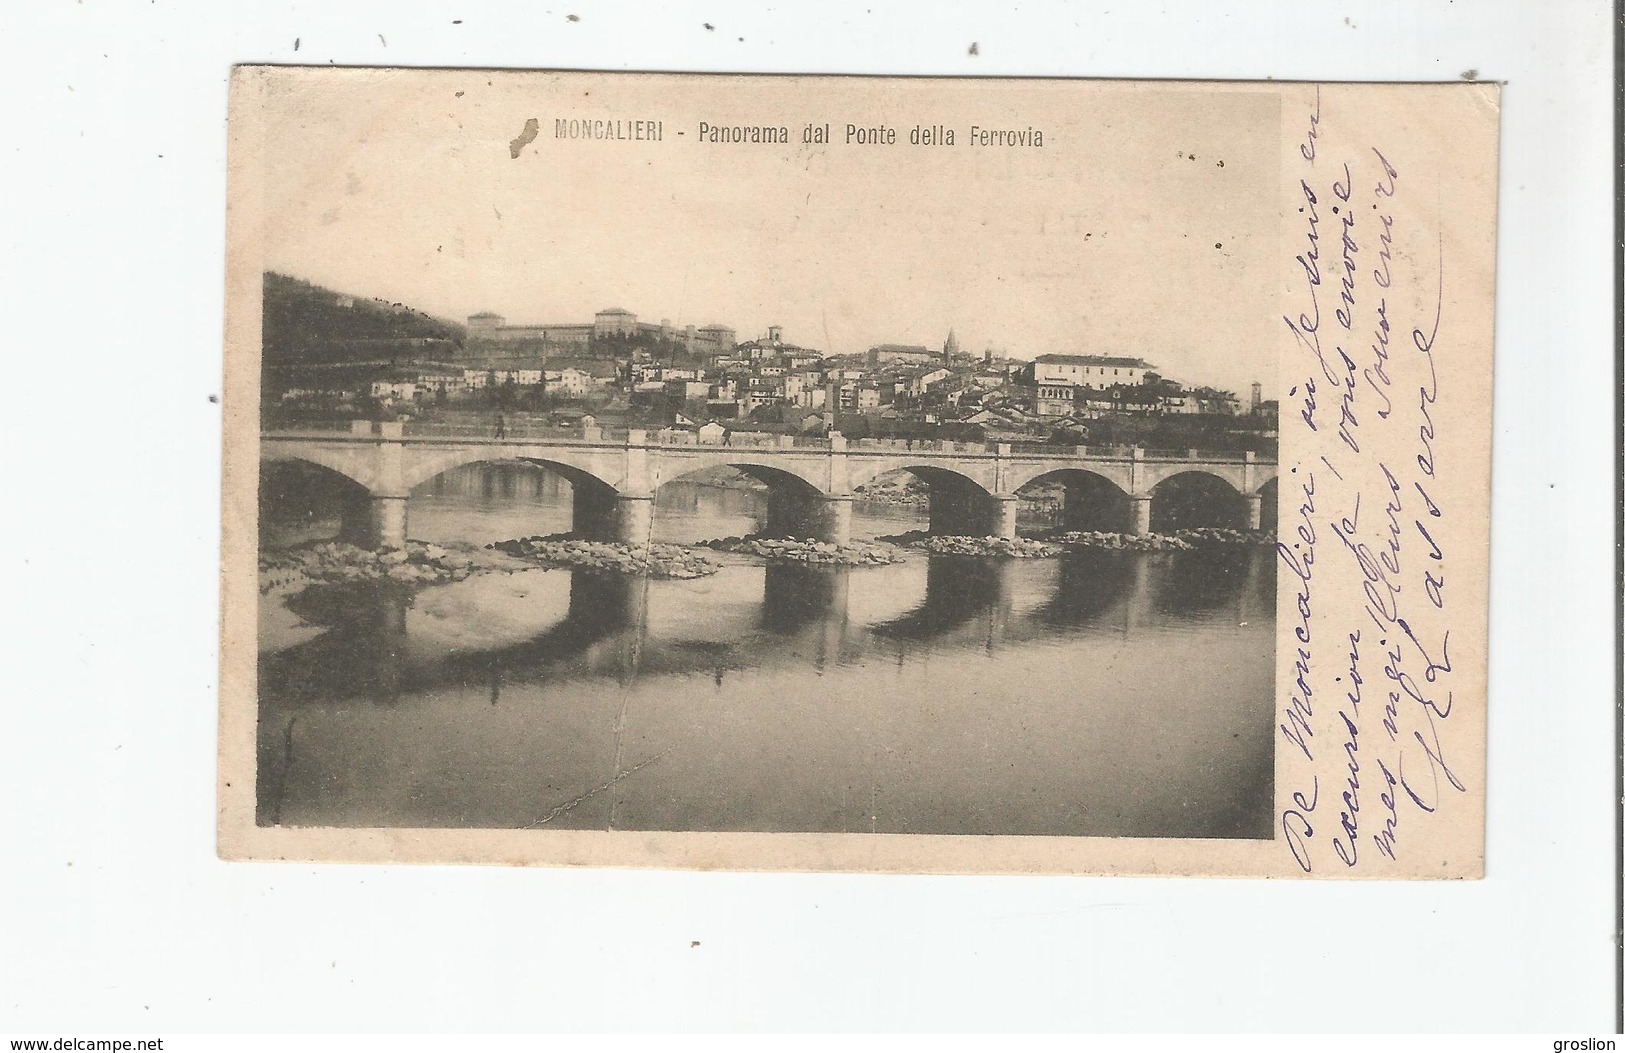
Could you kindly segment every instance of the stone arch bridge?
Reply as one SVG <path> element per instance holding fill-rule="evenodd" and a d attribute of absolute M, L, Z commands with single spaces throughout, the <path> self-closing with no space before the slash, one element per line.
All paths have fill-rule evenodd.
<path fill-rule="evenodd" d="M 1174 477 L 1197 473 L 1222 482 L 1245 502 L 1247 526 L 1259 528 L 1265 490 L 1278 474 L 1274 459 L 1250 453 L 1150 452 L 1139 449 L 880 440 L 733 433 L 724 442 L 700 443 L 691 433 L 630 430 L 614 435 L 592 428 L 494 436 L 451 425 L 353 422 L 344 430 L 265 431 L 260 438 L 261 462 L 300 461 L 318 465 L 351 480 L 356 499 L 344 526 L 346 538 L 375 547 L 400 547 L 407 537 L 407 502 L 413 488 L 448 470 L 476 463 L 523 461 L 555 471 L 573 484 L 573 532 L 592 538 L 642 544 L 650 537 L 655 491 L 662 484 L 712 467 L 731 466 L 766 483 L 768 490 L 767 534 L 848 543 L 854 489 L 892 470 L 906 470 L 929 484 L 931 534 L 1015 537 L 1019 488 L 1048 477 L 1067 483 L 1065 517 L 1087 503 L 1109 502 L 1122 511 L 1113 528 L 1139 534 L 1149 533 L 1158 487 Z"/>

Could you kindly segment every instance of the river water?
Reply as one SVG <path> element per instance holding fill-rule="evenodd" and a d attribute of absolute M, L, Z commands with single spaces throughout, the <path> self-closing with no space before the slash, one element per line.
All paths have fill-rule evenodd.
<path fill-rule="evenodd" d="M 1275 569 L 1268 548 L 1180 553 L 1091 553 L 1037 561 L 915 556 L 903 564 L 860 568 L 764 567 L 737 560 L 707 579 L 652 581 L 558 569 L 487 575 L 403 595 L 360 587 L 261 603 L 259 822 L 283 825 L 927 833 L 1266 838 L 1271 834 Z M 414 539 L 480 543 L 569 529 L 569 484 L 517 466 L 476 466 L 425 484 L 409 504 Z M 750 532 L 763 510 L 758 492 L 673 482 L 657 495 L 656 539 L 682 542 Z M 923 527 L 924 510 L 857 505 L 853 535 L 870 537 Z M 304 530 L 267 531 L 269 546 L 311 535 Z"/>

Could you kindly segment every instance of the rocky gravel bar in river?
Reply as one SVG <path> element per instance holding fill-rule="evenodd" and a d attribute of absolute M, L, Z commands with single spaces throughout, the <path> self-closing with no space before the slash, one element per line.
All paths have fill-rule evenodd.
<path fill-rule="evenodd" d="M 478 551 L 462 551 L 435 544 L 409 541 L 404 549 L 372 550 L 341 542 L 330 541 L 261 556 L 259 563 L 260 591 L 284 590 L 293 594 L 313 585 L 377 582 L 414 587 L 460 581 L 472 575 L 502 568 L 491 557 Z"/>
<path fill-rule="evenodd" d="M 1222 528 L 1193 528 L 1170 534 L 1137 535 L 1103 531 L 1050 531 L 1037 536 L 1012 539 L 992 536 L 931 535 L 923 531 L 912 531 L 878 539 L 889 544 L 922 549 L 934 555 L 952 555 L 1015 558 L 1045 558 L 1058 556 L 1070 551 L 1095 550 L 1140 551 L 1187 551 L 1201 547 L 1232 545 L 1269 545 L 1274 543 L 1274 535 L 1266 531 L 1247 531 Z"/>
<path fill-rule="evenodd" d="M 1085 549 L 1112 549 L 1130 551 L 1186 551 L 1191 549 L 1234 545 L 1269 546 L 1275 544 L 1275 535 L 1269 531 L 1204 527 L 1180 529 L 1172 533 L 1139 535 L 1100 531 L 1051 531 L 1036 536 L 1040 539 L 1072 550 Z"/>
<path fill-rule="evenodd" d="M 722 568 L 687 546 L 657 543 L 642 545 L 592 541 L 555 535 L 515 539 L 494 543 L 490 548 L 545 567 L 583 569 L 667 579 L 692 579 L 714 574 Z"/>
<path fill-rule="evenodd" d="M 930 535 L 921 532 L 911 532 L 889 540 L 915 548 L 923 549 L 933 555 L 950 555 L 1013 558 L 1044 558 L 1058 555 L 1064 550 L 1061 546 L 1028 538 L 1006 538 L 994 536 Z"/>
<path fill-rule="evenodd" d="M 754 555 L 772 562 L 797 562 L 809 564 L 851 566 L 875 566 L 903 562 L 905 557 L 891 545 L 859 542 L 841 545 L 813 540 L 798 540 L 794 538 L 764 538 L 752 535 L 744 537 L 730 537 L 702 542 L 703 546 L 717 551 Z"/>

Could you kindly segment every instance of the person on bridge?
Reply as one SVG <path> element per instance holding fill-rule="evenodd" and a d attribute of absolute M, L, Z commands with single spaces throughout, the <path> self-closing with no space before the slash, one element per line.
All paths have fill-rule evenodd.
<path fill-rule="evenodd" d="M 496 414 L 494 434 L 494 438 L 499 439 L 505 438 L 506 431 L 504 415 L 500 412 Z"/>
<path fill-rule="evenodd" d="M 722 445 L 726 446 L 730 446 L 732 433 L 731 429 L 724 427 L 722 434 Z"/>

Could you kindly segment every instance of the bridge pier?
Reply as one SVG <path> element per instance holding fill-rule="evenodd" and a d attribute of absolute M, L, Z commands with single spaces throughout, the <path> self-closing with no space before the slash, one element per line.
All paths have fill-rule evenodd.
<path fill-rule="evenodd" d="M 762 535 L 770 538 L 805 537 L 809 500 L 807 496 L 784 486 L 771 486 L 766 494 L 766 515 L 761 530 Z"/>
<path fill-rule="evenodd" d="M 1130 522 L 1130 533 L 1140 536 L 1151 534 L 1151 504 L 1152 496 L 1148 493 L 1143 494 L 1137 493 L 1129 495 L 1131 513 Z"/>
<path fill-rule="evenodd" d="M 571 534 L 589 540 L 637 545 L 645 544 L 650 540 L 653 517 L 653 495 L 619 494 L 609 490 L 577 484 L 573 497 Z"/>
<path fill-rule="evenodd" d="M 341 511 L 340 530 L 336 540 L 363 548 L 373 548 L 376 544 L 371 495 L 367 493 L 358 491 L 348 496 Z"/>
<path fill-rule="evenodd" d="M 1262 512 L 1263 494 L 1255 492 L 1243 494 L 1247 505 L 1247 526 L 1249 530 L 1258 530 L 1262 528 Z"/>
<path fill-rule="evenodd" d="M 1019 506 L 1019 498 L 1013 494 L 997 494 L 992 496 L 989 508 L 987 535 L 1009 540 L 1017 539 L 1017 514 Z"/>
<path fill-rule="evenodd" d="M 367 549 L 401 549 L 405 547 L 407 536 L 407 497 L 402 495 L 379 495 L 373 494 L 356 503 L 347 510 L 341 528 L 340 540 Z"/>
<path fill-rule="evenodd" d="M 638 546 L 648 544 L 651 538 L 654 500 L 652 495 L 636 495 L 618 494 L 613 498 L 615 539 L 621 543 Z"/>
<path fill-rule="evenodd" d="M 852 495 L 823 495 L 814 499 L 810 507 L 809 524 L 816 540 L 843 546 L 851 543 Z"/>
<path fill-rule="evenodd" d="M 928 533 L 934 536 L 980 536 L 985 525 L 985 514 L 978 507 L 969 493 L 951 490 L 944 486 L 933 486 L 929 495 L 928 516 Z"/>
<path fill-rule="evenodd" d="M 848 494 L 829 495 L 797 492 L 786 486 L 775 486 L 768 491 L 766 519 L 763 528 L 764 536 L 776 538 L 792 537 L 803 540 L 815 540 L 841 545 L 849 545 L 851 538 L 852 496 Z"/>
<path fill-rule="evenodd" d="M 1015 538 L 1017 534 L 1016 522 L 1019 500 L 1014 494 L 989 494 L 962 490 L 950 490 L 945 487 L 936 487 L 931 491 L 928 513 L 928 532 L 934 536 L 959 536 Z"/>
<path fill-rule="evenodd" d="M 573 488 L 571 533 L 587 540 L 608 541 L 618 536 L 615 529 L 616 511 L 615 494 L 611 491 L 577 484 Z"/>

